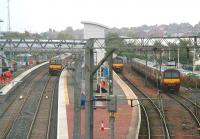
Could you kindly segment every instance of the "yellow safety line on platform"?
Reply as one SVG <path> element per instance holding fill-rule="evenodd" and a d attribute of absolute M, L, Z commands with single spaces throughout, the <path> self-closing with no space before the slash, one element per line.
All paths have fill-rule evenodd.
<path fill-rule="evenodd" d="M 114 71 L 113 73 L 113 77 L 114 79 L 121 88 L 123 91 L 127 99 L 133 99 L 132 90 L 128 87 L 127 86 L 120 78 Z M 129 105 L 131 105 L 131 102 L 127 100 Z"/>
<path fill-rule="evenodd" d="M 64 77 L 64 92 L 65 100 L 65 104 L 68 105 L 69 103 L 68 89 L 67 86 L 67 72 L 66 75 Z"/>

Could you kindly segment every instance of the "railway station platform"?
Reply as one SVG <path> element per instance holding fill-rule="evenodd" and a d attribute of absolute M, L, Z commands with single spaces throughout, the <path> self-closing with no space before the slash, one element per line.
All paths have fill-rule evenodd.
<path fill-rule="evenodd" d="M 15 78 L 10 81 L 10 83 L 9 83 L 2 88 L 0 90 L 0 96 L 4 96 L 7 95 L 8 92 L 16 88 L 22 81 L 22 80 L 32 72 L 38 68 L 48 63 L 49 62 L 45 62 L 43 63 L 42 63 L 31 68 L 25 71 Z"/>
<path fill-rule="evenodd" d="M 129 138 L 138 138 L 139 131 L 140 125 L 140 107 L 138 107 L 139 103 L 138 100 L 134 102 L 135 107 L 131 108 L 130 103 L 126 98 L 136 98 L 136 97 L 129 87 L 114 73 L 114 84 L 113 91 L 118 97 L 118 109 L 115 115 L 115 135 L 116 139 Z M 71 74 L 65 70 L 61 74 L 59 81 L 59 87 L 58 94 L 59 92 L 58 101 L 58 113 L 57 134 L 57 139 L 72 139 L 73 137 L 73 88 L 74 88 Z M 94 139 L 106 139 L 110 137 L 109 120 L 109 115 L 108 111 L 106 107 L 97 107 L 94 111 Z M 7 93 L 19 85 L 21 80 L 22 80 L 28 75 L 36 69 L 43 65 L 47 64 L 49 62 L 45 62 L 30 69 L 24 72 L 12 80 L 11 83 L 5 86 L 1 90 L 1 96 L 5 96 L 9 94 Z M 81 138 L 84 139 L 84 127 L 85 111 L 83 108 L 81 111 Z M 103 121 L 104 131 L 99 130 L 102 126 Z"/>
<path fill-rule="evenodd" d="M 137 139 L 139 134 L 140 125 L 141 119 L 139 103 L 138 101 L 134 101 L 133 104 L 134 102 L 135 107 L 131 107 L 130 102 L 126 100 L 132 98 L 136 99 L 137 98 L 129 87 L 119 78 L 117 74 L 113 74 L 114 79 L 113 88 L 113 93 L 117 95 L 118 97 L 118 101 L 117 112 L 115 115 L 115 138 L 118 139 L 126 138 L 127 139 Z M 68 73 L 65 69 L 60 76 L 59 87 L 58 110 L 58 114 L 57 135 L 57 139 L 72 139 L 73 137 L 73 114 L 74 109 L 73 104 L 74 99 L 73 97 L 74 93 L 73 86 L 73 81 L 72 76 L 69 71 Z M 94 139 L 106 139 L 110 138 L 109 117 L 109 113 L 106 107 L 97 107 L 94 111 Z M 85 122 L 84 124 L 85 116 L 85 109 L 81 109 L 81 139 L 85 139 L 84 135 L 85 129 Z M 103 122 L 104 131 L 100 130 L 101 127 Z"/>

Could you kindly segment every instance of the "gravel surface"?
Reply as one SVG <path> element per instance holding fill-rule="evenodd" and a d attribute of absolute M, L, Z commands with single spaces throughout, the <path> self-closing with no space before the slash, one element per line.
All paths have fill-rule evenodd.
<path fill-rule="evenodd" d="M 164 111 L 166 116 L 167 124 L 169 125 L 171 134 L 173 137 L 171 138 L 178 139 L 185 139 L 185 138 L 189 139 L 193 139 L 200 138 L 197 133 L 197 129 L 196 125 L 193 121 L 189 113 L 181 106 L 174 100 L 173 100 L 164 94 L 162 94 Z M 128 79 L 132 81 L 142 90 L 148 95 L 152 97 L 157 97 L 157 92 L 158 92 L 155 87 L 149 84 L 148 86 L 145 86 L 144 81 L 144 79 L 136 73 L 131 70 L 130 65 L 132 64 L 128 64 L 124 70 L 124 74 Z"/>
<path fill-rule="evenodd" d="M 38 76 L 32 81 L 33 83 L 30 89 L 27 93 L 28 97 L 27 96 L 26 101 L 23 106 L 20 112 L 20 113 L 12 126 L 12 127 L 7 137 L 8 138 L 16 138 L 14 137 L 21 138 L 26 138 L 27 135 L 36 109 L 40 94 L 42 91 L 44 87 L 48 76 L 47 75 L 47 69 L 45 72 L 41 72 L 39 75 L 41 76 Z"/>

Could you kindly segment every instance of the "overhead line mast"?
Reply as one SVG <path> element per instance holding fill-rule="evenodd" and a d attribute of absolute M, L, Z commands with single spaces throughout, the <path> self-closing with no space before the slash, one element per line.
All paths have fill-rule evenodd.
<path fill-rule="evenodd" d="M 8 4 L 7 8 L 8 12 L 8 16 L 7 29 L 9 33 L 11 29 L 10 24 L 10 0 L 7 0 Z"/>

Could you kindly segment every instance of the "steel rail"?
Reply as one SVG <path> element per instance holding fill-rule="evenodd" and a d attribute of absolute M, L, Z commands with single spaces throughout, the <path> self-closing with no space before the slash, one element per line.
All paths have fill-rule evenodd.
<path fill-rule="evenodd" d="M 146 118 L 147 128 L 148 135 L 148 139 L 151 139 L 151 135 L 150 124 L 148 115 L 146 109 L 142 103 L 143 102 L 139 101 L 141 107 L 144 113 Z"/>
<path fill-rule="evenodd" d="M 170 138 L 170 133 L 167 125 L 165 119 L 164 114 L 162 114 L 162 113 L 158 107 L 149 96 L 148 96 L 137 87 L 128 79 L 125 77 L 123 78 L 125 79 L 139 92 L 147 98 L 148 98 L 148 99 L 152 104 L 157 111 L 158 111 L 161 121 L 163 125 L 165 136 L 166 139 L 170 139 L 171 137 Z"/>
<path fill-rule="evenodd" d="M 28 139 L 31 137 L 33 127 L 35 123 L 36 119 L 37 116 L 39 111 L 40 105 L 42 101 L 42 99 L 43 97 L 49 82 L 51 77 L 49 75 L 47 82 L 45 83 L 45 87 L 43 89 L 41 95 L 40 93 L 40 98 L 37 106 L 36 111 L 33 118 L 30 128 L 28 133 L 27 138 Z"/>
<path fill-rule="evenodd" d="M 50 135 L 51 121 L 53 108 L 54 96 L 55 93 L 57 89 L 56 85 L 57 87 L 58 82 L 56 82 L 54 89 L 52 94 L 51 103 L 49 114 L 50 117 L 49 118 L 47 130 L 47 135 L 46 139 L 47 139 L 51 138 L 49 137 Z"/>
<path fill-rule="evenodd" d="M 7 112 L 10 107 L 14 102 L 13 100 L 12 102 L 7 105 L 7 106 L 3 111 L 2 113 L 1 111 L 0 118 L 2 118 L 3 117 L 6 112 Z M 30 84 L 30 82 L 25 81 L 27 82 L 23 81 L 23 85 L 21 86 L 25 86 L 24 87 Z M 29 74 L 28 78 L 29 76 L 28 81 L 30 81 L 35 78 L 35 76 L 31 76 L 31 78 Z M 38 72 L 39 73 L 42 71 L 39 70 L 37 71 L 36 72 L 36 76 Z M 16 99 L 18 95 L 16 95 L 15 99 Z"/>
<path fill-rule="evenodd" d="M 200 105 L 197 104 L 190 99 L 185 97 L 181 95 L 177 95 L 180 97 L 191 103 L 193 105 L 200 109 Z"/>
<path fill-rule="evenodd" d="M 26 97 L 22 100 L 24 100 L 20 106 L 17 110 L 16 112 L 12 117 L 14 118 L 8 122 L 8 124 L 3 132 L 0 137 L 5 138 L 7 137 L 13 125 L 16 121 L 17 120 L 19 115 L 20 115 L 20 113 L 22 110 L 24 106 L 27 101 L 31 91 L 31 87 L 29 87 L 27 92 L 26 95 Z M 32 81 L 30 86 L 32 86 L 34 82 L 33 83 Z M 41 75 L 38 74 L 35 78 Z M 5 114 L 4 112 L 3 116 Z M 10 104 L 9 107 L 11 106 Z"/>
<path fill-rule="evenodd" d="M 167 95 L 175 100 L 189 112 L 192 117 L 195 121 L 199 129 L 200 127 L 200 120 L 198 120 L 198 118 L 194 113 L 188 106 L 181 102 L 181 100 L 180 100 L 176 97 L 175 97 L 171 94 L 169 94 Z"/>

